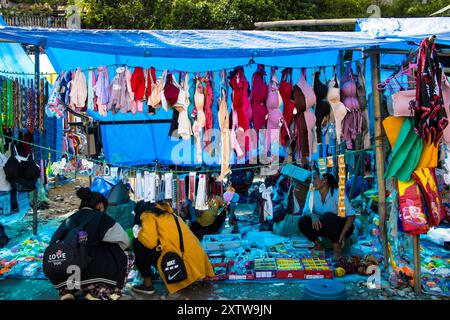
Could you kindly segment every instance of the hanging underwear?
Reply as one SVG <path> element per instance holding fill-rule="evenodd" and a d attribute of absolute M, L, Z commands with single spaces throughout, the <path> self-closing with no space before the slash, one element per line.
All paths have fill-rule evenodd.
<path fill-rule="evenodd" d="M 326 99 L 327 94 L 328 90 L 328 87 L 320 81 L 320 76 L 321 72 L 319 71 L 315 73 L 314 84 L 314 91 L 317 98 L 317 103 L 315 108 L 316 124 L 316 131 L 317 139 L 318 143 L 322 143 L 322 125 L 323 121 L 330 113 L 330 106 Z"/>

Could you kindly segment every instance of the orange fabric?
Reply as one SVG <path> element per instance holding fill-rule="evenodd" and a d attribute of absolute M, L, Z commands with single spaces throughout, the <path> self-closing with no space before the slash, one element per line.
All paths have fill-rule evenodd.
<path fill-rule="evenodd" d="M 439 146 L 431 142 L 431 137 L 428 137 L 428 141 L 424 142 L 424 143 L 420 160 L 418 165 L 416 169 L 427 168 L 436 168 L 438 164 L 438 156 Z"/>
<path fill-rule="evenodd" d="M 405 117 L 398 117 L 388 116 L 382 123 L 384 128 L 392 149 L 394 148 L 398 135 L 405 119 Z"/>

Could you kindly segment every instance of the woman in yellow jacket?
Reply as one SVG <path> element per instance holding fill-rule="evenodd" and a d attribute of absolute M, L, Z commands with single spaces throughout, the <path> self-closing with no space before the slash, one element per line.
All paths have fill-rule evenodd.
<path fill-rule="evenodd" d="M 180 225 L 184 246 L 184 254 L 181 253 L 179 236 L 177 226 L 171 206 L 165 202 L 155 203 L 150 203 L 141 201 L 136 204 L 135 210 L 135 237 L 133 243 L 133 248 L 136 258 L 136 265 L 139 272 L 144 279 L 143 284 L 134 286 L 132 290 L 139 293 L 146 294 L 153 294 L 154 290 L 151 277 L 151 266 L 154 266 L 159 272 L 169 292 L 174 293 L 198 281 L 214 276 L 214 272 L 210 262 L 199 241 L 182 219 L 177 217 Z M 161 268 L 161 262 L 162 258 L 166 252 L 174 252 L 182 256 L 186 268 L 187 276 L 185 280 L 175 283 L 168 284 L 164 278 Z"/>

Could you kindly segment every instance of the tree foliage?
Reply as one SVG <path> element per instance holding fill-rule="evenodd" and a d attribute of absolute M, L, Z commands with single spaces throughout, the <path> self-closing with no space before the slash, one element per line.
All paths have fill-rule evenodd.
<path fill-rule="evenodd" d="M 368 12 L 368 7 L 372 4 L 379 5 L 381 17 L 425 17 L 447 6 L 449 0 L 67 0 L 63 1 L 53 0 L 28 0 L 20 2 L 33 3 L 37 5 L 48 4 L 77 4 L 82 10 L 82 24 L 83 28 L 119 29 L 254 29 L 254 23 L 260 21 L 304 19 L 356 18 L 370 17 L 373 12 Z M 328 27 L 308 28 L 303 30 L 324 30 Z M 337 29 L 352 30 L 353 26 L 343 26 Z"/>

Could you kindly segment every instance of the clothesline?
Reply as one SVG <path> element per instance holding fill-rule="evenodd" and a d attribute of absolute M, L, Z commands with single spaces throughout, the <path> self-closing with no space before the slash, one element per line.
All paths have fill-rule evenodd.
<path fill-rule="evenodd" d="M 51 152 L 55 152 L 63 155 L 75 157 L 76 160 L 85 160 L 91 162 L 95 164 L 103 165 L 107 165 L 111 167 L 115 167 L 121 169 L 125 169 L 131 171 L 149 171 L 153 170 L 159 173 L 164 173 L 185 174 L 196 170 L 195 169 L 189 170 L 162 170 L 154 168 L 142 167 L 134 167 L 115 164 L 104 161 L 94 159 L 85 157 L 86 156 L 73 155 L 67 152 L 64 152 L 46 147 L 22 140 L 9 136 L 5 135 L 2 137 L 6 138 L 35 147 Z M 232 168 L 232 171 L 236 171 L 252 169 L 270 168 L 270 165 L 247 165 L 244 167 Z M 363 149 L 357 150 L 347 151 L 341 154 L 348 155 L 374 151 L 371 149 Z M 220 173 L 220 167 L 212 170 L 204 170 L 196 171 L 198 173 Z M 332 157 L 334 161 L 337 159 L 338 155 L 333 156 L 329 156 L 326 158 Z M 279 165 L 280 168 L 284 166 L 281 162 Z"/>
<path fill-rule="evenodd" d="M 229 71 L 233 70 L 238 67 L 248 67 L 248 66 L 261 64 L 267 67 L 274 67 L 282 69 L 286 68 L 290 68 L 294 70 L 309 69 L 314 69 L 335 67 L 339 64 L 321 65 L 322 66 L 305 67 L 291 67 L 275 65 L 271 65 L 260 63 L 255 62 L 252 58 L 247 64 L 243 65 L 236 66 L 228 68 L 224 68 L 215 70 L 197 71 L 185 71 L 170 69 L 163 70 L 161 69 L 154 69 L 158 72 L 163 72 L 167 70 L 176 73 L 182 73 L 193 74 L 210 72 L 213 73 L 224 71 Z M 32 76 L 36 73 L 13 72 L 15 71 L 0 70 L 0 74 L 19 75 L 27 76 L 26 75 Z M 109 68 L 116 67 L 122 67 L 126 66 L 130 68 L 143 67 L 141 66 L 132 66 L 125 64 L 110 64 L 103 67 Z M 344 61 L 343 64 L 353 63 L 359 61 L 367 59 L 368 55 L 357 59 L 349 61 Z M 40 72 L 39 75 L 41 76 L 58 75 L 58 72 Z M 86 69 L 80 69 L 81 71 L 86 72 L 90 70 L 95 70 L 94 66 Z M 79 68 L 75 67 L 73 68 L 68 68 L 68 70 L 74 70 Z"/>

